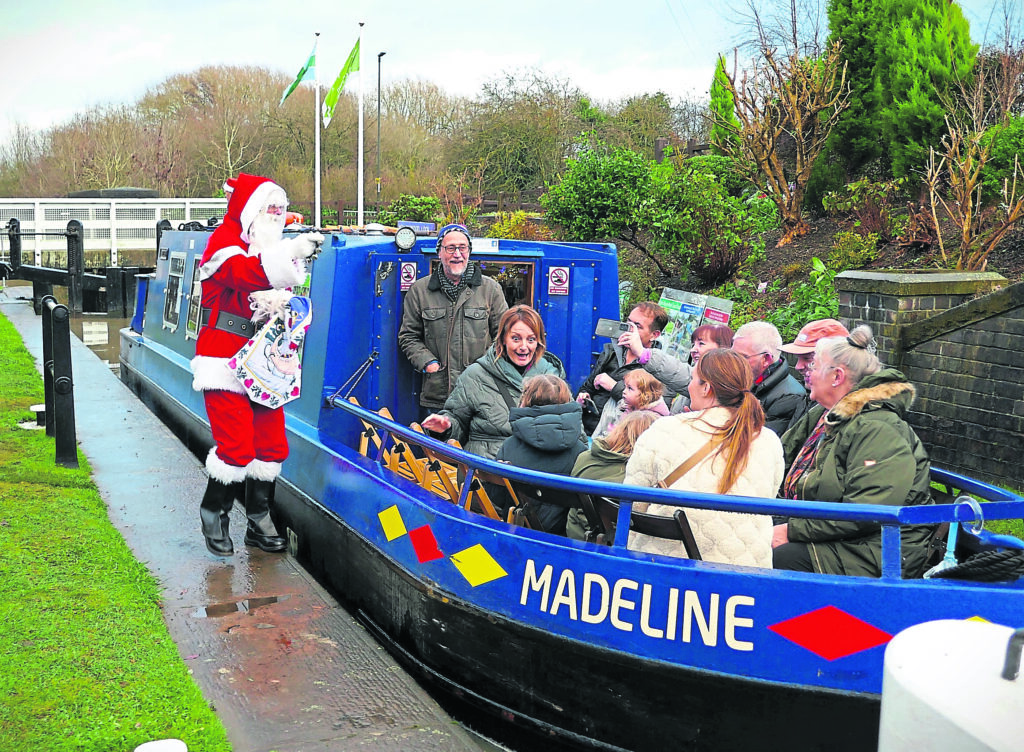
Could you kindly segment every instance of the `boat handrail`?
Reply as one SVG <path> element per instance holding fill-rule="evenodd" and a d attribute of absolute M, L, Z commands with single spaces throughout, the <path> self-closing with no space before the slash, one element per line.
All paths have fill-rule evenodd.
<path fill-rule="evenodd" d="M 699 493 L 643 487 L 553 475 L 502 463 L 471 453 L 391 420 L 373 411 L 345 400 L 337 399 L 331 405 L 410 443 L 427 447 L 430 451 L 451 461 L 519 482 L 570 492 L 604 496 L 626 502 L 645 502 L 708 510 L 875 523 L 892 526 L 974 521 L 973 513 L 965 505 L 945 504 L 918 506 L 899 506 L 779 499 Z M 986 499 L 985 519 L 1024 519 L 1024 499 L 1006 490 L 933 467 L 933 477 L 938 482 L 979 495 Z"/>

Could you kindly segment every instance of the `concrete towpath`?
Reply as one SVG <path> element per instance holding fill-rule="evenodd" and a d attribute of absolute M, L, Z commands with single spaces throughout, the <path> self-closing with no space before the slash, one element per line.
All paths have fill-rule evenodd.
<path fill-rule="evenodd" d="M 329 750 L 480 750 L 480 743 L 450 717 L 290 555 L 266 553 L 240 545 L 245 516 L 236 507 L 231 518 L 237 553 L 228 560 L 208 555 L 199 531 L 198 505 L 207 481 L 202 465 L 91 351 L 73 336 L 72 351 L 77 437 L 112 520 L 140 561 L 145 563 L 164 589 L 163 609 L 166 625 L 203 693 L 224 723 L 235 752 L 319 752 Z M 30 286 L 0 289 L 0 310 L 14 325 L 38 363 L 42 361 L 41 318 L 33 314 Z"/>

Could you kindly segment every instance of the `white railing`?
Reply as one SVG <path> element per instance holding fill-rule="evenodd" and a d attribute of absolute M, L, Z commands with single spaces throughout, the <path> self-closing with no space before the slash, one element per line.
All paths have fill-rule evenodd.
<path fill-rule="evenodd" d="M 163 199 L 142 199 L 0 198 L 0 222 L 4 227 L 11 217 L 19 219 L 23 233 L 64 232 L 72 219 L 81 221 L 85 230 L 84 249 L 108 251 L 110 266 L 118 266 L 118 252 L 122 250 L 156 250 L 156 225 L 162 219 L 167 219 L 175 229 L 183 222 L 196 221 L 205 224 L 210 217 L 221 217 L 227 208 L 224 198 L 200 199 L 173 198 Z M 67 250 L 66 238 L 57 236 L 25 235 L 22 246 L 25 264 L 42 265 L 41 255 L 45 251 Z M 3 252 L 9 251 L 4 231 Z M 28 262 L 28 253 L 33 253 L 34 261 Z"/>

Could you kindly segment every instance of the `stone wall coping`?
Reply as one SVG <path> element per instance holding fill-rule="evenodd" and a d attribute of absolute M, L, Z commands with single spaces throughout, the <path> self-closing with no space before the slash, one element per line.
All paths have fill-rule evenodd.
<path fill-rule="evenodd" d="M 1007 279 L 995 272 L 970 272 L 946 270 L 906 270 L 896 269 L 875 271 L 845 271 L 836 276 L 835 283 L 837 291 L 862 292 L 903 297 L 929 295 L 963 295 L 983 293 L 998 289 L 1006 285 Z"/>

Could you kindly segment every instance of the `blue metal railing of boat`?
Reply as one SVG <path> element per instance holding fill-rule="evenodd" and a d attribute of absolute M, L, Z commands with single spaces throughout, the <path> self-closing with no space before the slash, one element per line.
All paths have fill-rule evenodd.
<path fill-rule="evenodd" d="M 462 450 L 340 398 L 327 398 L 328 403 L 404 441 L 429 448 L 435 454 L 468 467 L 462 492 L 464 497 L 478 470 L 515 481 L 563 491 L 609 497 L 620 501 L 614 546 L 626 547 L 633 502 L 646 502 L 692 508 L 753 514 L 877 523 L 882 529 L 882 578 L 901 578 L 900 527 L 906 525 L 979 522 L 973 509 L 965 504 L 940 504 L 917 506 L 892 506 L 734 496 L 675 491 L 579 479 L 547 474 L 494 461 Z M 987 520 L 1024 519 L 1024 498 L 1011 492 L 959 474 L 933 467 L 930 475 L 935 482 L 985 499 L 984 516 Z M 387 446 L 385 433 L 375 460 L 381 462 Z M 1001 536 L 1010 547 L 1024 547 L 1023 543 L 1007 536 Z"/>

